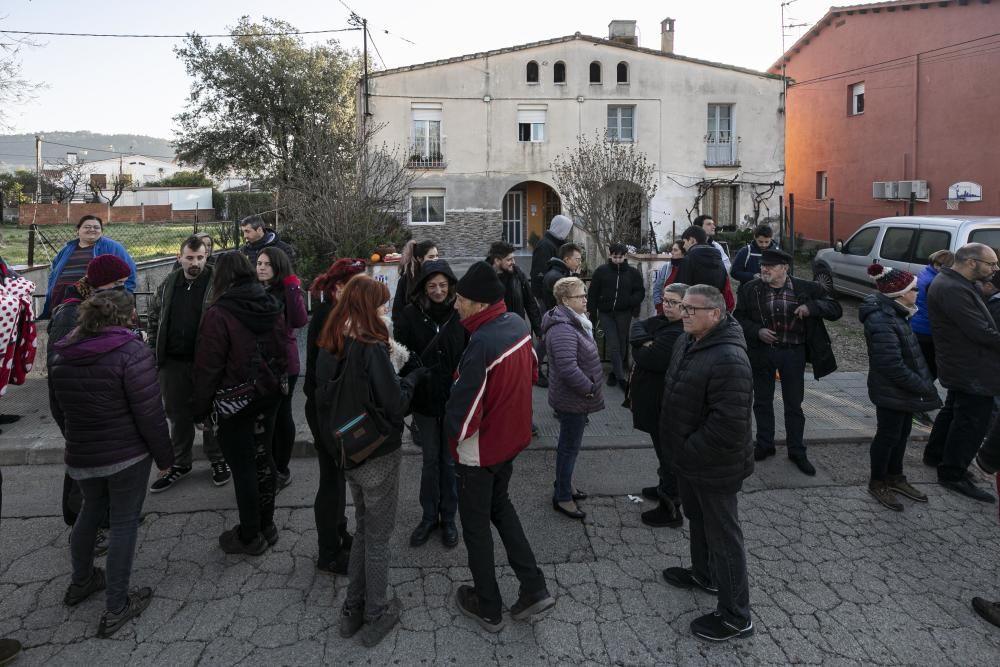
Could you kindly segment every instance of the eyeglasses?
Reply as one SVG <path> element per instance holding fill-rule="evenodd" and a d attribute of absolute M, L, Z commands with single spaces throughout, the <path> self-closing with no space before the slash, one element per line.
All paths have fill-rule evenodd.
<path fill-rule="evenodd" d="M 682 306 L 682 302 L 680 301 L 665 300 L 661 303 L 664 307 L 668 307 L 677 308 Z"/>
<path fill-rule="evenodd" d="M 680 308 L 682 315 L 689 316 L 694 314 L 698 311 L 703 310 L 716 310 L 716 307 L 699 307 L 687 305 L 688 304 L 680 304 Z"/>
<path fill-rule="evenodd" d="M 1000 267 L 1000 262 L 996 261 L 991 262 L 984 260 L 976 258 L 968 258 L 973 261 L 985 264 L 988 266 L 996 268 Z"/>
<path fill-rule="evenodd" d="M 90 231 L 99 231 L 103 228 L 102 227 L 98 225 L 84 225 L 80 227 L 81 230 Z"/>

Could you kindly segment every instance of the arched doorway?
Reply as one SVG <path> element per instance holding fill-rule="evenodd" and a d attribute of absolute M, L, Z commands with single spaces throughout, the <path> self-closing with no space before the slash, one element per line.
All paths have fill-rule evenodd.
<path fill-rule="evenodd" d="M 531 238 L 540 238 L 548 228 L 551 219 L 561 212 L 561 201 L 555 190 L 546 184 L 538 181 L 524 181 L 513 186 L 504 194 L 502 202 L 503 232 L 503 240 L 518 248 L 525 248 Z"/>

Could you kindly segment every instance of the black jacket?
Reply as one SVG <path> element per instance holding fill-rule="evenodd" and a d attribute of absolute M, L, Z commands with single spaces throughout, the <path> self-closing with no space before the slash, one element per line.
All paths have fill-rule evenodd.
<path fill-rule="evenodd" d="M 400 273 L 397 281 L 391 309 L 391 318 L 394 325 L 404 309 L 411 301 L 411 293 L 410 276 L 406 273 Z"/>
<path fill-rule="evenodd" d="M 529 324 L 533 333 L 540 336 L 541 317 L 537 303 L 532 292 L 529 280 L 522 270 L 515 265 L 510 273 L 503 271 L 499 273 L 499 278 L 505 289 L 504 300 L 508 311 L 523 317 Z"/>
<path fill-rule="evenodd" d="M 663 402 L 660 418 L 660 436 L 665 450 L 672 452 L 673 466 L 676 472 L 694 485 L 720 493 L 735 493 L 740 490 L 743 480 L 753 472 L 754 464 L 751 437 L 752 373 L 743 332 L 734 318 L 728 314 L 718 325 L 697 341 L 683 333 L 676 343 L 665 379 Z"/>
<path fill-rule="evenodd" d="M 426 298 L 418 297 L 404 308 L 394 325 L 393 337 L 411 351 L 410 361 L 401 369 L 400 375 L 406 376 L 411 370 L 423 366 L 431 371 L 431 376 L 418 385 L 411 406 L 413 411 L 422 415 L 440 417 L 444 415 L 455 373 L 469 337 L 451 299 L 440 305 L 429 303 Z M 419 293 L 430 276 L 442 272 L 454 284 L 456 279 L 448 264 L 443 259 L 424 263 L 419 277 L 413 287 L 412 293 Z"/>
<path fill-rule="evenodd" d="M 760 274 L 760 261 L 762 250 L 752 241 L 739 250 L 735 258 L 733 259 L 730 274 L 734 279 L 741 283 L 748 282 L 756 278 L 756 274 Z M 767 249 L 775 249 L 779 246 L 772 240 Z"/>
<path fill-rule="evenodd" d="M 641 273 L 625 261 L 620 264 L 615 264 L 610 260 L 605 264 L 599 267 L 594 271 L 588 292 L 588 310 L 594 318 L 598 312 L 610 312 L 614 311 L 631 312 L 634 316 L 638 316 L 640 307 L 645 296 L 645 291 Z"/>
<path fill-rule="evenodd" d="M 546 311 L 550 310 L 556 306 L 556 300 L 553 293 L 555 283 L 560 279 L 571 275 L 570 270 L 563 260 L 553 257 L 549 262 L 549 269 L 545 274 L 542 286 L 542 293 L 541 297 Z"/>
<path fill-rule="evenodd" d="M 1000 293 L 992 297 L 986 302 L 988 310 L 989 310 L 993 318 L 995 326 L 1000 330 Z"/>
<path fill-rule="evenodd" d="M 634 428 L 652 434 L 659 428 L 659 418 L 662 402 L 665 374 L 670 363 L 674 345 L 679 336 L 683 333 L 683 324 L 680 320 L 672 322 L 663 316 L 655 316 L 643 321 L 633 322 L 630 334 L 630 340 L 634 365 L 630 380 L 629 389 Z"/>
<path fill-rule="evenodd" d="M 304 371 L 303 392 L 309 399 L 314 396 L 316 385 L 316 368 L 319 352 L 319 348 L 317 344 L 318 338 L 327 318 L 333 310 L 334 304 L 328 297 L 324 302 L 315 301 L 307 330 L 306 349 L 306 362 Z"/>
<path fill-rule="evenodd" d="M 675 282 L 681 283 L 691 286 L 703 284 L 712 286 L 722 291 L 725 286 L 727 274 L 719 252 L 715 247 L 709 244 L 700 244 L 692 247 L 688 250 L 683 261 L 680 266 Z"/>
<path fill-rule="evenodd" d="M 543 280 L 550 267 L 548 262 L 557 255 L 559 249 L 564 242 L 555 236 L 548 230 L 539 241 L 533 252 L 530 273 L 530 278 L 532 294 L 539 299 L 543 299 Z"/>
<path fill-rule="evenodd" d="M 815 379 L 819 379 L 835 371 L 837 367 L 829 335 L 822 320 L 836 321 L 844 314 L 839 303 L 819 283 L 791 277 L 793 288 L 799 305 L 807 305 L 810 314 L 806 321 L 805 349 L 807 362 L 811 363 Z M 763 326 L 764 284 L 759 278 L 740 285 L 734 316 L 743 328 L 751 360 L 754 365 L 762 361 L 767 346 L 759 339 L 758 332 Z"/>
<path fill-rule="evenodd" d="M 908 310 L 883 294 L 877 293 L 865 298 L 859 308 L 859 320 L 863 323 L 869 358 L 868 388 L 870 401 L 878 407 L 907 412 L 923 412 L 940 407 L 940 401 L 931 375 L 916 338 L 908 321 L 910 314 Z"/>
<path fill-rule="evenodd" d="M 269 228 L 265 228 L 263 237 L 256 241 L 246 243 L 241 246 L 240 250 L 250 261 L 251 265 L 256 266 L 257 257 L 262 249 L 269 247 L 275 247 L 283 251 L 288 257 L 293 266 L 296 254 L 293 247 L 281 239 L 278 233 L 274 230 Z"/>
<path fill-rule="evenodd" d="M 935 358 L 940 382 L 944 387 L 972 394 L 995 396 L 1000 395 L 1000 334 L 987 307 L 975 285 L 953 269 L 943 268 L 928 288 L 928 308 L 935 347 Z"/>

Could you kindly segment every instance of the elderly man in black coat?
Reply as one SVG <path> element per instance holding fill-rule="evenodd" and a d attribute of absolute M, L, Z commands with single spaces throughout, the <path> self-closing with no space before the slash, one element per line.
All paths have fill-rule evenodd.
<path fill-rule="evenodd" d="M 688 289 L 681 305 L 685 333 L 677 340 L 666 376 L 659 434 L 672 454 L 682 505 L 690 527 L 691 568 L 673 567 L 663 570 L 663 578 L 671 585 L 684 589 L 697 588 L 718 596 L 717 610 L 697 618 L 690 623 L 694 635 L 714 642 L 753 635 L 745 549 L 738 514 L 737 494 L 754 467 L 751 437 L 752 373 L 742 328 L 726 311 L 725 301 L 719 289 L 701 284 Z"/>
<path fill-rule="evenodd" d="M 843 315 L 841 305 L 818 283 L 789 276 L 792 256 L 778 249 L 763 250 L 760 262 L 761 277 L 740 286 L 734 315 L 744 329 L 754 374 L 754 413 L 757 425 L 755 459 L 760 461 L 775 454 L 774 438 L 775 432 L 773 402 L 776 372 L 780 373 L 788 457 L 803 473 L 812 476 L 817 472 L 807 457 L 803 440 L 805 420 L 803 409 L 805 364 L 811 363 L 815 379 L 819 379 L 836 370 L 836 362 L 823 320 L 836 321 Z"/>

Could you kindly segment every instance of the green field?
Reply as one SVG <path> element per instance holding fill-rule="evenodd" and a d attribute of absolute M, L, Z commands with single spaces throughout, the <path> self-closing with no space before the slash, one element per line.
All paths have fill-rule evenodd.
<path fill-rule="evenodd" d="M 123 244 L 136 262 L 163 257 L 176 255 L 183 240 L 194 232 L 194 223 L 152 223 L 148 224 L 134 223 L 107 224 L 104 229 L 104 235 Z M 67 241 L 76 237 L 75 225 L 47 225 L 39 227 L 40 233 L 36 234 L 34 264 L 47 264 Z M 28 265 L 29 228 L 3 224 L 0 228 L 0 254 L 9 265 Z M 211 234 L 216 241 L 216 249 L 220 249 L 220 229 L 223 224 L 232 227 L 230 223 L 199 223 L 198 230 Z"/>

